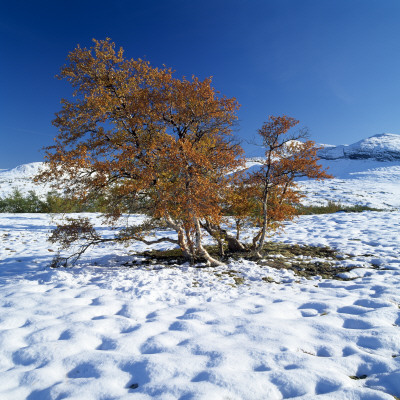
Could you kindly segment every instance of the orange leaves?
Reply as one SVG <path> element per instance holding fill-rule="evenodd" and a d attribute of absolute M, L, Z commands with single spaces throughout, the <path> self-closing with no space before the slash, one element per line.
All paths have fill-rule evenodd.
<path fill-rule="evenodd" d="M 147 214 L 157 218 L 173 217 L 177 223 L 185 224 L 185 229 L 194 229 L 194 219 L 209 216 L 216 220 L 220 218 L 222 193 L 226 190 L 228 180 L 226 174 L 236 169 L 242 162 L 237 159 L 242 153 L 242 149 L 231 141 L 230 137 L 238 106 L 237 100 L 219 96 L 211 85 L 211 77 L 200 81 L 197 77 L 176 79 L 169 68 L 154 68 L 148 62 L 141 60 L 125 59 L 122 48 L 118 50 L 110 39 L 93 40 L 94 44 L 90 49 L 78 47 L 68 55 L 68 63 L 62 69 L 60 77 L 68 80 L 75 89 L 75 99 L 62 101 L 62 108 L 53 123 L 59 130 L 55 145 L 46 149 L 50 170 L 42 179 L 54 179 L 59 186 L 67 184 L 75 196 L 85 199 L 88 194 L 105 196 L 109 201 L 109 216 L 123 211 L 122 204 L 135 202 L 137 196 L 146 199 Z M 69 174 L 59 173 L 61 169 Z"/>
<path fill-rule="evenodd" d="M 210 217 L 218 219 L 221 213 L 221 194 L 227 183 L 227 179 L 222 169 L 215 166 L 212 161 L 219 149 L 215 146 L 215 142 L 212 143 L 213 151 L 210 150 L 210 141 L 205 139 L 195 143 L 188 138 L 175 140 L 170 136 L 170 144 L 159 156 L 158 162 L 159 172 L 157 185 L 153 188 L 157 195 L 157 215 L 162 216 L 169 215 L 190 225 L 194 218 L 201 218 Z M 236 160 L 232 157 L 231 162 L 237 165 Z"/>
<path fill-rule="evenodd" d="M 302 196 L 294 180 L 299 177 L 306 177 L 312 179 L 325 179 L 330 177 L 318 164 L 317 150 L 313 141 L 299 141 L 305 139 L 308 134 L 303 130 L 290 134 L 290 129 L 297 125 L 299 121 L 286 116 L 270 116 L 268 120 L 259 131 L 265 148 L 265 159 L 261 167 L 258 171 L 251 173 L 235 186 L 234 195 L 230 200 L 231 211 L 243 219 L 248 218 L 261 227 L 260 231 L 256 236 L 253 242 L 258 255 L 261 251 L 267 232 L 275 229 L 280 226 L 280 222 L 294 217 L 296 213 L 296 206 L 300 203 Z"/>
<path fill-rule="evenodd" d="M 293 127 L 297 125 L 299 121 L 293 118 L 284 115 L 282 116 L 270 116 L 268 121 L 264 123 L 262 127 L 258 132 L 261 136 L 263 140 L 263 143 L 267 148 L 272 147 L 280 147 L 279 137 L 289 131 Z"/>
<path fill-rule="evenodd" d="M 286 135 L 299 122 L 286 116 L 270 117 L 259 131 L 266 149 L 266 160 L 260 171 L 241 179 L 231 174 L 244 164 L 243 151 L 232 139 L 232 128 L 237 118 L 238 102 L 233 98 L 221 97 L 211 85 L 211 78 L 200 80 L 194 76 L 190 79 L 173 77 L 171 69 L 154 67 L 142 60 L 125 59 L 122 48 L 117 51 L 110 39 L 100 41 L 94 40 L 94 46 L 89 49 L 78 47 L 68 55 L 68 64 L 63 67 L 60 77 L 68 80 L 76 90 L 73 100 L 62 100 L 62 108 L 52 123 L 60 130 L 53 146 L 48 147 L 46 157 L 50 168 L 39 177 L 42 181 L 53 180 L 58 187 L 67 187 L 68 192 L 83 202 L 91 198 L 101 198 L 106 214 L 112 224 L 127 210 L 140 210 L 155 220 L 160 219 L 178 232 L 181 247 L 193 257 L 195 251 L 205 257 L 206 252 L 201 245 L 200 221 L 206 221 L 211 230 L 219 233 L 220 237 L 229 237 L 228 233 L 216 228 L 225 212 L 234 216 L 236 221 L 249 219 L 261 226 L 263 235 L 258 235 L 259 243 L 263 243 L 267 227 L 276 228 L 282 220 L 292 217 L 301 197 L 293 180 L 299 176 L 320 179 L 329 177 L 316 163 L 317 159 L 313 141 L 295 142 L 305 134 Z M 65 243 L 64 233 L 72 239 L 82 236 L 93 241 L 99 240 L 84 220 L 75 226 L 72 221 L 63 232 L 59 231 L 54 237 Z"/>

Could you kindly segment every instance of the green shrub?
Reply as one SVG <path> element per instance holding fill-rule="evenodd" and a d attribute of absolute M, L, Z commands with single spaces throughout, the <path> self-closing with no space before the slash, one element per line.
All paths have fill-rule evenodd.
<path fill-rule="evenodd" d="M 24 196 L 18 189 L 14 189 L 11 195 L 7 196 L 9 197 L 0 198 L 0 212 L 17 213 L 37 213 L 46 212 L 47 205 L 45 201 L 40 200 L 40 199 L 34 191 L 29 191 L 27 195 Z"/>
<path fill-rule="evenodd" d="M 88 201 L 84 203 L 77 199 L 64 197 L 54 192 L 49 192 L 46 196 L 45 200 L 41 200 L 34 191 L 29 191 L 27 195 L 23 195 L 18 189 L 14 189 L 11 195 L 0 198 L 0 213 L 67 213 L 90 212 L 103 212 L 103 199 L 97 199 Z"/>
<path fill-rule="evenodd" d="M 45 200 L 41 200 L 34 191 L 29 191 L 27 195 L 23 195 L 18 189 L 14 189 L 11 195 L 1 198 L 0 196 L 0 213 L 68 213 L 91 212 L 106 212 L 106 199 L 102 197 L 93 198 L 83 202 L 77 199 L 62 196 L 55 192 L 49 192 L 46 196 Z M 339 212 L 339 211 L 348 212 L 377 211 L 381 210 L 358 204 L 357 205 L 347 206 L 330 201 L 326 205 L 320 206 L 313 205 L 307 206 L 299 206 L 297 209 L 299 215 L 325 214 Z M 138 212 L 142 211 L 137 205 L 133 208 L 128 202 L 124 206 L 127 213 Z M 147 201 L 144 198 L 143 202 Z"/>
<path fill-rule="evenodd" d="M 324 214 L 339 212 L 352 212 L 375 211 L 382 211 L 382 210 L 359 204 L 348 206 L 340 204 L 342 203 L 337 203 L 332 201 L 328 201 L 327 205 L 315 206 L 317 205 L 303 206 L 298 207 L 298 214 L 301 215 Z"/>

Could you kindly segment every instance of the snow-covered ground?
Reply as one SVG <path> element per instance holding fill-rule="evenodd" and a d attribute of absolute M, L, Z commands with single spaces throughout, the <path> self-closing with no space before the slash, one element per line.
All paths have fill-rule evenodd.
<path fill-rule="evenodd" d="M 400 160 L 400 135 L 391 133 L 385 133 L 381 134 L 378 134 L 368 138 L 363 139 L 350 145 L 341 145 L 337 146 L 327 145 L 323 145 L 325 148 L 319 152 L 320 157 L 327 159 L 337 159 L 341 158 L 354 159 L 373 159 L 381 161 L 389 161 Z"/>
<path fill-rule="evenodd" d="M 323 204 L 330 200 L 335 202 L 339 202 L 345 205 L 354 204 L 359 204 L 381 209 L 400 209 L 400 135 L 387 133 L 376 135 L 359 141 L 350 145 L 343 145 L 337 146 L 325 145 L 325 149 L 319 150 L 320 162 L 335 179 L 318 182 L 309 181 L 301 184 L 308 196 L 306 202 L 316 204 Z"/>
<path fill-rule="evenodd" d="M 33 181 L 34 176 L 38 174 L 39 170 L 44 166 L 44 162 L 32 162 L 34 163 L 24 164 L 11 169 L 0 169 L 0 197 L 5 197 L 11 195 L 14 189 L 18 189 L 21 193 L 26 194 L 31 190 L 37 193 L 39 196 L 44 197 L 51 189 L 50 185 L 36 184 Z"/>
<path fill-rule="evenodd" d="M 342 253 L 340 260 L 331 260 L 334 265 L 355 268 L 340 276 L 351 280 L 343 281 L 318 277 L 308 280 L 286 269 L 280 270 L 248 261 L 231 261 L 226 268 L 197 268 L 186 265 L 144 265 L 136 253 L 145 249 L 144 245 L 136 243 L 129 247 L 107 245 L 91 249 L 74 268 L 50 269 L 49 265 L 57 249 L 45 240 L 54 222 L 45 214 L 0 214 L 0 400 L 94 399 L 180 399 L 273 400 L 277 399 L 390 400 L 400 397 L 400 162 L 342 158 L 322 161 L 337 178 L 324 182 L 303 182 L 309 202 L 320 203 L 332 200 L 348 204 L 360 203 L 393 211 L 303 216 L 296 222 L 288 223 L 284 232 L 273 237 L 274 241 L 332 247 Z M 33 188 L 30 178 L 40 165 L 28 165 L 0 172 L 0 196 L 11 192 L 12 185 L 26 191 Z M 103 235 L 112 235 L 112 230 L 102 225 L 98 215 L 88 214 Z M 137 260 L 134 267 L 123 266 L 126 261 Z M 159 230 L 158 236 L 168 234 Z"/>
<path fill-rule="evenodd" d="M 129 248 L 110 246 L 94 249 L 85 256 L 77 267 L 69 269 L 52 269 L 48 267 L 55 250 L 45 239 L 52 222 L 44 214 L 0 214 L 0 286 L 0 399 L 7 399 L 208 399 L 392 399 L 400 394 L 400 212 L 366 212 L 357 214 L 344 213 L 301 217 L 297 224 L 289 223 L 285 232 L 273 238 L 285 242 L 332 246 L 345 254 L 340 264 L 357 266 L 347 276 L 357 279 L 346 281 L 300 278 L 289 271 L 279 271 L 247 261 L 229 263 L 230 274 L 224 275 L 222 269 L 194 268 L 187 265 L 166 267 L 153 266 L 121 267 L 121 263 L 136 256 L 131 254 L 144 248 L 140 244 Z M 243 284 L 235 285 L 234 274 L 244 278 Z M 105 235 L 111 232 L 97 222 Z"/>
<path fill-rule="evenodd" d="M 302 188 L 307 195 L 305 203 L 320 204 L 324 204 L 329 200 L 347 205 L 356 204 L 366 205 L 373 208 L 390 210 L 391 209 L 400 209 L 400 161 L 394 162 L 383 162 L 372 160 L 361 160 L 340 159 L 336 160 L 320 160 L 320 164 L 328 168 L 328 172 L 336 178 L 327 180 L 322 182 L 310 181 L 305 181 L 301 182 Z"/>
<path fill-rule="evenodd" d="M 400 209 L 400 161 L 388 161 L 384 162 L 370 159 L 345 159 L 327 160 L 323 159 L 319 161 L 335 178 L 323 182 L 307 181 L 301 182 L 302 188 L 307 195 L 306 203 L 323 204 L 330 200 L 345 204 L 361 204 L 380 209 Z M 0 197 L 11 195 L 14 189 L 17 189 L 26 195 L 31 189 L 43 198 L 51 189 L 50 185 L 37 184 L 33 183 L 33 178 L 44 164 L 38 162 L 22 165 L 10 170 L 0 170 Z M 259 164 L 259 159 L 250 159 L 247 163 L 247 168 L 257 168 Z"/>

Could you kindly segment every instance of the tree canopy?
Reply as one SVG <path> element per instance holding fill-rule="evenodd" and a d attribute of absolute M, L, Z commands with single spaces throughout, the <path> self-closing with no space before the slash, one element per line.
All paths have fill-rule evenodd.
<path fill-rule="evenodd" d="M 176 79 L 170 69 L 152 67 L 146 60 L 125 60 L 122 49 L 115 51 L 115 44 L 107 39 L 103 41 L 94 40 L 94 46 L 89 49 L 77 47 L 68 57 L 68 64 L 62 68 L 60 78 L 68 80 L 75 89 L 73 100 L 62 99 L 62 108 L 52 123 L 60 130 L 54 145 L 47 148 L 46 157 L 50 167 L 37 178 L 43 181 L 51 180 L 60 188 L 67 188 L 68 194 L 85 201 L 94 196 L 104 198 L 107 219 L 114 223 L 127 209 L 127 204 L 135 204 L 138 210 L 147 214 L 153 222 L 162 223 L 178 231 L 178 242 L 187 257 L 203 256 L 211 263 L 220 263 L 211 258 L 201 244 L 200 219 L 207 217 L 218 223 L 221 217 L 221 195 L 228 188 L 229 174 L 243 164 L 241 147 L 232 141 L 232 128 L 236 119 L 237 101 L 218 95 L 211 85 L 211 79 Z M 141 239 L 140 229 L 126 229 L 119 235 L 118 240 Z M 65 229 L 72 230 L 70 221 Z M 60 226 L 56 233 L 63 231 Z"/>
<path fill-rule="evenodd" d="M 96 41 L 90 49 L 78 47 L 68 55 L 68 63 L 62 68 L 59 78 L 68 80 L 74 88 L 73 98 L 61 100 L 62 108 L 53 122 L 59 132 L 53 145 L 46 148 L 47 168 L 36 179 L 40 181 L 52 181 L 54 186 L 64 190 L 69 197 L 81 202 L 100 201 L 106 220 L 115 227 L 122 213 L 136 211 L 147 215 L 147 221 L 140 226 L 126 226 L 112 239 L 117 241 L 140 240 L 149 243 L 165 240 L 177 244 L 188 259 L 202 258 L 214 266 L 222 262 L 211 256 L 201 242 L 205 231 L 218 241 L 221 255 L 226 242 L 231 249 L 249 251 L 249 246 L 239 242 L 239 229 L 244 222 L 250 221 L 261 227 L 250 249 L 256 254 L 260 253 L 268 230 L 284 219 L 294 215 L 294 206 L 301 199 L 294 180 L 298 176 L 321 179 L 328 177 L 317 164 L 315 145 L 310 141 L 300 143 L 295 141 L 303 138 L 303 133 L 285 137 L 288 130 L 299 122 L 289 117 L 271 117 L 259 131 L 266 150 L 266 159 L 259 171 L 249 174 L 239 172 L 245 165 L 242 148 L 234 141 L 232 133 L 237 117 L 238 103 L 235 99 L 222 96 L 213 88 L 211 78 L 176 78 L 172 69 L 152 67 L 148 61 L 125 59 L 122 47 L 117 51 L 110 39 Z M 74 219 L 69 218 L 52 233 L 51 240 L 59 242 L 65 247 L 84 238 L 85 243 L 81 249 L 103 241 L 86 219 Z M 176 231 L 177 236 L 150 241 L 146 236 L 147 231 L 162 225 Z M 238 231 L 235 238 L 223 225 L 228 214 L 236 220 Z"/>

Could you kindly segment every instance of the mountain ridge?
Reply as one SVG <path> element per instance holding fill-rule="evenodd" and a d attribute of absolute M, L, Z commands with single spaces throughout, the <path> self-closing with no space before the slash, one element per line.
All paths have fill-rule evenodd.
<path fill-rule="evenodd" d="M 324 145 L 323 149 L 319 150 L 318 155 L 321 159 L 331 160 L 342 159 L 349 159 L 353 160 L 368 159 L 380 161 L 396 161 L 400 160 L 400 135 L 389 133 L 383 133 L 372 136 L 349 145 L 338 145 L 340 146 Z"/>
<path fill-rule="evenodd" d="M 384 133 L 361 140 L 351 145 L 345 145 L 337 146 L 327 145 L 319 151 L 320 163 L 335 178 L 322 182 L 302 181 L 301 185 L 307 194 L 308 201 L 320 203 L 329 200 L 340 202 L 344 204 L 357 202 L 377 208 L 382 207 L 390 208 L 391 207 L 400 208 L 400 135 Z M 14 189 L 18 189 L 21 193 L 26 194 L 32 190 L 43 199 L 51 189 L 50 184 L 34 184 L 33 178 L 45 164 L 44 162 L 33 162 L 35 163 L 24 164 L 11 169 L 0 170 L 0 197 L 11 195 Z M 247 158 L 246 166 L 251 170 L 259 167 L 264 157 Z M 379 193 L 380 201 L 373 201 L 369 199 L 371 193 Z"/>

